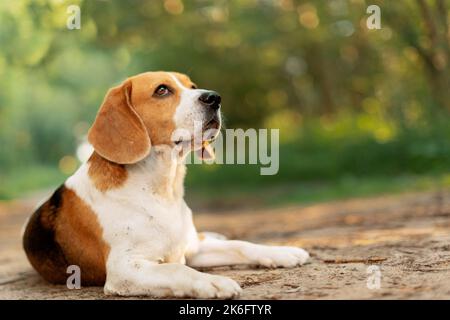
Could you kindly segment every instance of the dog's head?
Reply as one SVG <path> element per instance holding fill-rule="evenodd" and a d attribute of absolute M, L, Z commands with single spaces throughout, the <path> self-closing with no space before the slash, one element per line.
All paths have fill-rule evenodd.
<path fill-rule="evenodd" d="M 212 140 L 216 137 L 221 124 L 220 109 L 221 98 L 217 92 L 197 88 L 195 84 L 185 75 L 173 72 L 147 72 L 127 79 L 120 85 L 109 90 L 98 113 L 94 123 L 88 132 L 88 139 L 98 154 L 114 163 L 127 164 L 135 163 L 146 157 L 150 152 L 151 146 L 163 144 L 173 146 L 178 146 L 182 145 L 203 151 L 208 141 Z M 200 137 L 200 144 L 197 137 Z"/>

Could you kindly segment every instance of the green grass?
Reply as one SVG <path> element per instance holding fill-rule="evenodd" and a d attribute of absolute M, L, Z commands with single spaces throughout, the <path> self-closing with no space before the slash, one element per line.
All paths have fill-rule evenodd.
<path fill-rule="evenodd" d="M 430 176 L 409 176 L 387 177 L 372 177 L 364 179 L 360 179 L 347 177 L 336 181 L 323 184 L 301 185 L 292 188 L 276 198 L 267 199 L 267 205 L 277 205 L 284 204 L 321 202 L 330 200 L 363 197 L 385 194 L 396 194 L 404 192 L 417 191 L 424 191 L 444 189 L 450 187 L 450 174 L 442 177 Z"/>
<path fill-rule="evenodd" d="M 405 175 L 393 177 L 385 176 L 359 178 L 351 177 L 344 177 L 333 181 L 285 183 L 270 185 L 251 186 L 239 184 L 239 180 L 233 188 L 218 185 L 214 188 L 197 186 L 187 187 L 187 193 L 188 202 L 199 208 L 212 209 L 231 209 L 241 207 L 249 208 L 258 207 L 273 207 L 296 204 L 308 204 L 342 199 L 366 197 L 380 195 L 392 195 L 407 192 L 413 192 L 450 189 L 450 173 L 445 175 Z"/>
<path fill-rule="evenodd" d="M 1 183 L 0 184 L 0 200 L 11 199 L 21 197 L 25 197 L 27 193 L 33 191 L 59 185 L 64 182 L 66 176 L 59 171 L 55 165 L 55 167 L 43 166 L 35 166 L 21 167 L 15 168 L 14 170 L 0 176 Z"/>
<path fill-rule="evenodd" d="M 236 207 L 247 204 L 251 206 L 259 205 L 268 206 L 296 203 L 307 203 L 354 197 L 361 197 L 382 194 L 427 190 L 449 187 L 450 157 L 450 126 L 436 123 L 435 127 L 421 130 L 404 130 L 391 139 L 380 141 L 371 132 L 359 127 L 352 121 L 347 119 L 325 128 L 315 121 L 304 125 L 292 142 L 281 144 L 280 149 L 280 162 L 278 174 L 271 176 L 261 176 L 259 165 L 190 165 L 187 178 L 188 195 L 198 206 L 217 207 Z"/>

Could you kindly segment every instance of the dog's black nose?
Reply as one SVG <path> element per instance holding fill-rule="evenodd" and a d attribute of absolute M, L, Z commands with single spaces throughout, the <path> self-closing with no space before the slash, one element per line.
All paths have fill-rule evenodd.
<path fill-rule="evenodd" d="M 221 99 L 220 95 L 217 92 L 213 91 L 206 91 L 200 95 L 198 99 L 203 105 L 211 108 L 215 110 L 219 109 L 220 105 Z"/>

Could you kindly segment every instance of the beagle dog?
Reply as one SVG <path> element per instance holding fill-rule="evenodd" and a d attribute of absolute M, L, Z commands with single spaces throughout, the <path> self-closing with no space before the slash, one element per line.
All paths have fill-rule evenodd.
<path fill-rule="evenodd" d="M 294 267 L 302 264 L 310 257 L 305 250 L 294 247 L 260 245 L 238 240 L 230 240 L 213 233 L 198 234 L 193 223 L 192 213 L 183 198 L 183 182 L 186 170 L 182 159 L 191 149 L 206 157 L 211 155 L 207 144 L 218 135 L 213 135 L 197 144 L 193 143 L 193 137 L 210 129 L 219 130 L 221 125 L 220 105 L 221 99 L 217 92 L 200 89 L 185 75 L 173 72 L 147 72 L 129 78 L 120 85 L 109 90 L 89 131 L 88 138 L 94 149 L 89 159 L 53 193 L 51 197 L 35 211 L 27 223 L 23 238 L 24 249 L 31 264 L 44 279 L 55 284 L 65 284 L 68 276 L 67 267 L 77 265 L 81 272 L 81 284 L 87 286 L 104 286 L 105 294 L 128 296 L 215 298 L 230 298 L 238 296 L 242 288 L 233 280 L 226 277 L 199 272 L 193 268 L 238 265 L 258 265 L 266 267 Z M 174 138 L 174 133 L 180 129 L 186 134 Z M 202 122 L 203 126 L 195 126 L 195 122 Z"/>

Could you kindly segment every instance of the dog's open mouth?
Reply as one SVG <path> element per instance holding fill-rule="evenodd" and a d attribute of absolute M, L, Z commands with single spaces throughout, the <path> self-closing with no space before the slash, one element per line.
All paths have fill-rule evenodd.
<path fill-rule="evenodd" d="M 207 121 L 203 127 L 203 131 L 214 129 L 219 130 L 220 128 L 220 120 L 215 114 L 208 122 Z"/>
<path fill-rule="evenodd" d="M 190 144 L 194 146 L 197 144 L 202 144 L 206 142 L 210 142 L 214 141 L 217 137 L 220 131 L 221 124 L 220 117 L 214 116 L 202 125 L 202 132 L 201 137 L 189 136 L 191 137 L 180 137 L 173 142 L 177 145 L 184 144 L 188 145 Z"/>

